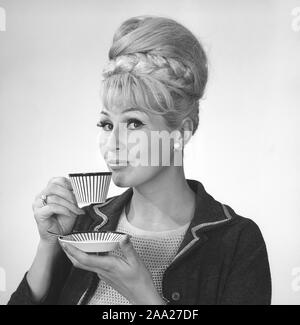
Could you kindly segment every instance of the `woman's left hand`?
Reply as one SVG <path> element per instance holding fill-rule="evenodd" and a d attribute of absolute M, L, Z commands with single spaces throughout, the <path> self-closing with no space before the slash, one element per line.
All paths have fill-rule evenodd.
<path fill-rule="evenodd" d="M 143 305 L 154 304 L 164 304 L 164 301 L 155 288 L 152 277 L 150 273 L 134 248 L 128 236 L 126 236 L 124 240 L 121 240 L 120 247 L 126 259 L 112 255 L 104 255 L 100 256 L 86 253 L 68 244 L 62 244 L 63 249 L 75 267 L 85 270 L 97 273 L 99 277 L 116 290 L 133 304 L 139 304 Z"/>

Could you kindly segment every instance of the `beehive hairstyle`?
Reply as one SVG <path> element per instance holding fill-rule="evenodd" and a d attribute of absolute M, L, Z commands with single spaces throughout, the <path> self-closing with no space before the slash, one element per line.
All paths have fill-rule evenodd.
<path fill-rule="evenodd" d="M 126 105 L 126 107 L 138 107 L 155 114 L 161 114 L 165 119 L 167 126 L 173 129 L 178 128 L 184 118 L 190 117 L 193 122 L 193 135 L 199 125 L 199 101 L 203 95 L 207 81 L 207 60 L 206 55 L 200 43 L 194 35 L 185 27 L 172 19 L 154 16 L 137 16 L 124 21 L 114 34 L 113 43 L 109 51 L 109 61 L 103 71 L 103 91 L 102 95 L 103 103 L 106 108 L 116 105 Z"/>

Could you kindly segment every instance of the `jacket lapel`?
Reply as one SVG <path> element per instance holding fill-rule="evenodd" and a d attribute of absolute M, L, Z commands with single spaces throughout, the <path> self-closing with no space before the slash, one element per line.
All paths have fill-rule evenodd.
<path fill-rule="evenodd" d="M 194 216 L 183 240 L 173 261 L 171 265 L 176 261 L 177 262 L 184 256 L 188 253 L 196 246 L 205 242 L 208 238 L 205 234 L 205 232 L 211 229 L 222 225 L 230 221 L 232 218 L 224 205 L 217 201 L 210 195 L 206 191 L 201 183 L 197 181 L 193 180 L 188 180 L 188 183 L 191 188 L 196 194 L 196 205 L 195 209 Z"/>
<path fill-rule="evenodd" d="M 90 230 L 97 231 L 103 231 L 116 230 L 118 222 L 122 211 L 127 202 L 131 199 L 133 192 L 132 188 L 130 188 L 124 192 L 120 195 L 112 198 L 107 201 L 108 202 L 93 205 L 92 216 L 94 220 L 90 227 Z"/>
<path fill-rule="evenodd" d="M 196 247 L 207 240 L 205 232 L 212 228 L 215 228 L 229 222 L 232 218 L 225 206 L 217 201 L 205 191 L 204 187 L 199 181 L 187 179 L 187 182 L 196 195 L 196 204 L 194 216 L 175 257 L 172 263 L 167 269 L 165 273 L 169 272 L 175 265 Z M 90 205 L 88 208 L 89 214 L 93 221 L 91 222 L 88 231 L 112 231 L 116 229 L 122 211 L 125 205 L 130 201 L 133 194 L 133 189 L 129 188 L 119 196 L 112 197 L 104 203 Z M 85 288 L 88 288 L 82 296 L 83 286 L 77 293 L 81 292 L 81 297 L 73 297 L 72 303 L 80 299 L 79 304 L 86 304 L 96 289 L 99 280 L 97 276 L 91 272 L 86 272 L 82 271 L 81 277 L 81 281 L 85 283 Z"/>
<path fill-rule="evenodd" d="M 210 195 L 206 191 L 202 183 L 195 180 L 187 180 L 189 186 L 196 193 L 196 204 L 194 216 L 175 257 L 174 261 L 181 257 L 191 249 L 196 243 L 205 242 L 208 237 L 203 233 L 212 228 L 218 227 L 225 223 L 229 222 L 232 218 L 225 206 L 217 201 Z M 112 198 L 101 204 L 96 204 L 92 206 L 92 217 L 94 220 L 90 227 L 90 231 L 107 231 L 116 229 L 122 211 L 124 207 L 130 200 L 133 194 L 133 189 L 129 188 L 120 195 Z"/>

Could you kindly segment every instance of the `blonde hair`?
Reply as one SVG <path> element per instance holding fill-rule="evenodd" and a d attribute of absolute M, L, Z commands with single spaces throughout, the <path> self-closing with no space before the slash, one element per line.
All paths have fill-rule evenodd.
<path fill-rule="evenodd" d="M 184 118 L 189 117 L 193 120 L 193 135 L 197 128 L 199 121 L 199 101 L 203 95 L 208 76 L 206 54 L 196 37 L 186 28 L 177 22 L 168 18 L 152 16 L 140 16 L 131 18 L 122 23 L 113 37 L 113 43 L 109 51 L 109 61 L 103 72 L 103 103 L 107 108 L 117 104 L 117 100 L 131 107 L 138 107 L 150 112 L 164 116 L 167 125 L 174 130 L 178 127 Z"/>

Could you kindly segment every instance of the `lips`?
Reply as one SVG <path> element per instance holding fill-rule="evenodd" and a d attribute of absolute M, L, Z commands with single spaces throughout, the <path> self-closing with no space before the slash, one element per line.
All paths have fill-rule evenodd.
<path fill-rule="evenodd" d="M 126 165 L 127 167 L 128 163 L 127 161 L 114 160 L 110 160 L 112 161 L 108 161 L 106 162 L 110 165 L 117 166 L 122 166 Z"/>
<path fill-rule="evenodd" d="M 128 162 L 126 161 L 119 161 L 113 160 L 115 161 L 108 161 L 107 163 L 112 170 L 118 170 L 126 168 L 128 166 Z"/>

